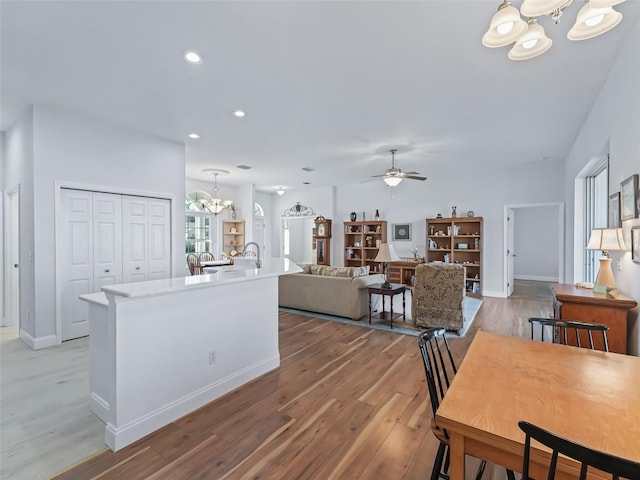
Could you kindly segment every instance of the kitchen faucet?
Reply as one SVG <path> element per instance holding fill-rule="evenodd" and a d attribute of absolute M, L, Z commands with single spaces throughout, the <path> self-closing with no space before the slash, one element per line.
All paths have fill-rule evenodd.
<path fill-rule="evenodd" d="M 243 253 L 246 257 L 246 250 L 248 246 L 253 245 L 256 247 L 257 253 L 256 268 L 261 268 L 260 250 L 260 246 L 255 242 L 249 242 L 244 245 L 243 251 Z"/>

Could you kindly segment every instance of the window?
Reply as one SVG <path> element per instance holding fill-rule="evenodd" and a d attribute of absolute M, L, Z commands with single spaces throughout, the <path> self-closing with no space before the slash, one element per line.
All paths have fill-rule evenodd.
<path fill-rule="evenodd" d="M 609 156 L 607 155 L 594 165 L 590 172 L 585 178 L 585 193 L 584 224 L 585 228 L 584 235 L 585 242 L 583 246 L 584 250 L 584 281 L 594 283 L 599 267 L 599 260 L 602 252 L 594 250 L 586 250 L 586 245 L 590 237 L 592 228 L 606 228 L 608 220 L 608 164 Z"/>
<path fill-rule="evenodd" d="M 185 219 L 185 250 L 187 254 L 192 253 L 199 254 L 205 252 L 213 252 L 212 243 L 212 234 L 211 230 L 212 224 L 212 215 L 208 212 L 204 206 L 211 197 L 206 192 L 198 191 L 190 192 L 185 195 L 185 208 L 186 212 Z"/>
<path fill-rule="evenodd" d="M 262 207 L 259 203 L 255 202 L 254 205 L 254 216 L 260 217 L 264 217 L 264 211 Z"/>

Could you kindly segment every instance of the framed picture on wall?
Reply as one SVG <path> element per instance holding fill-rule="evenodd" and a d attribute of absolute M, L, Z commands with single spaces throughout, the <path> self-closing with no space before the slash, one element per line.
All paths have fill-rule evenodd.
<path fill-rule="evenodd" d="M 393 240 L 411 240 L 411 224 L 393 224 Z"/>
<path fill-rule="evenodd" d="M 632 260 L 636 263 L 640 263 L 640 226 L 634 226 L 631 230 L 631 242 Z"/>
<path fill-rule="evenodd" d="M 621 220 L 626 220 L 636 218 L 638 217 L 638 174 L 634 174 L 626 179 L 621 184 L 620 200 L 621 210 Z"/>
<path fill-rule="evenodd" d="M 608 228 L 617 228 L 621 227 L 620 212 L 620 192 L 617 192 L 609 196 L 608 224 Z"/>

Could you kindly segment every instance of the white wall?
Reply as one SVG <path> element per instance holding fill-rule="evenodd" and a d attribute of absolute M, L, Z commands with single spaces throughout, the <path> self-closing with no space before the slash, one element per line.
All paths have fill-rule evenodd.
<path fill-rule="evenodd" d="M 640 84 L 640 21 L 629 33 L 625 46 L 622 49 L 567 158 L 564 183 L 566 191 L 567 217 L 567 248 L 571 254 L 574 243 L 574 222 L 583 216 L 581 209 L 575 209 L 574 196 L 581 194 L 574 189 L 575 178 L 590 159 L 599 155 L 602 151 L 603 146 L 609 145 L 610 155 L 609 186 L 610 193 L 620 192 L 620 182 L 635 173 L 640 173 L 640 96 L 637 89 Z M 622 271 L 614 270 L 618 289 L 628 296 L 640 301 L 640 264 L 632 263 L 630 251 L 621 255 L 612 252 L 613 259 L 621 258 Z M 631 334 L 631 353 L 638 355 L 640 351 L 640 333 L 638 329 L 638 322 L 634 321 Z M 640 218 L 623 222 L 625 240 L 629 241 L 631 225 L 640 225 Z M 569 253 L 566 257 L 566 270 L 569 275 L 574 271 L 574 257 Z M 581 247 L 575 245 L 576 254 Z"/>
<path fill-rule="evenodd" d="M 3 194 L 0 197 L 0 215 L 2 218 L 2 222 L 0 222 L 0 307 L 0 326 L 6 326 L 6 307 L 4 286 L 5 266 L 5 260 L 4 225 L 5 221 L 4 210 L 5 174 L 6 168 L 5 133 L 0 131 L 0 190 Z"/>
<path fill-rule="evenodd" d="M 21 264 L 26 267 L 32 253 L 34 262 L 27 268 L 21 268 L 21 318 L 25 319 L 29 309 L 35 323 L 24 327 L 33 338 L 36 347 L 48 345 L 56 333 L 55 244 L 55 202 L 56 184 L 67 184 L 117 192 L 138 192 L 145 195 L 169 196 L 172 201 L 172 245 L 173 271 L 183 273 L 184 253 L 184 145 L 96 120 L 89 119 L 73 113 L 45 105 L 36 105 L 26 118 L 19 122 L 21 135 L 29 134 L 28 124 L 32 123 L 32 138 L 28 138 L 24 148 L 32 149 L 33 186 L 24 188 L 21 182 L 21 228 Z M 31 163 L 20 161 L 18 152 L 7 147 L 8 178 L 28 177 L 24 167 Z M 13 144 L 16 133 L 7 132 L 7 139 Z"/>
<path fill-rule="evenodd" d="M 559 263 L 558 240 L 559 231 L 557 206 L 533 206 L 514 209 L 514 251 L 516 255 L 514 262 L 514 278 L 527 280 L 550 281 L 559 281 Z"/>
<path fill-rule="evenodd" d="M 36 333 L 34 317 L 35 313 L 35 275 L 34 264 L 29 255 L 34 251 L 34 223 L 33 219 L 34 205 L 34 168 L 33 129 L 34 115 L 31 107 L 25 112 L 24 116 L 5 132 L 5 189 L 12 189 L 16 186 L 20 186 L 20 201 L 19 226 L 20 246 L 19 250 L 20 282 L 19 288 L 20 302 L 20 324 L 21 336 L 35 337 Z M 53 202 L 53 196 L 50 201 Z"/>
<path fill-rule="evenodd" d="M 463 170 L 453 168 L 437 170 L 426 165 L 418 169 L 429 177 L 423 182 L 406 180 L 393 189 L 381 182 L 369 182 L 338 190 L 338 212 L 334 221 L 334 251 L 338 255 L 336 264 L 342 265 L 343 238 L 341 222 L 348 221 L 351 211 L 361 212 L 366 211 L 367 218 L 372 218 L 377 208 L 382 219 L 388 221 L 388 241 L 392 244 L 400 257 L 409 256 L 413 246 L 418 248 L 420 257 L 424 255 L 426 240 L 426 218 L 436 216 L 439 212 L 444 216 L 451 215 L 451 207 L 456 205 L 459 217 L 470 210 L 484 218 L 483 231 L 483 295 L 502 296 L 504 283 L 503 272 L 504 251 L 503 242 L 503 207 L 508 204 L 525 204 L 559 202 L 563 200 L 561 172 L 563 166 L 553 162 L 518 165 L 515 161 L 512 168 L 491 169 L 483 167 L 482 159 L 478 159 L 477 167 Z M 390 228 L 395 223 L 412 223 L 412 241 L 393 241 Z"/>

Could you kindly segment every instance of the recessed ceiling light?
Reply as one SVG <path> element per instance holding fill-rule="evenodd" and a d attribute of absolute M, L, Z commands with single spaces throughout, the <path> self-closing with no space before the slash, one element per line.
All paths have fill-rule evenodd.
<path fill-rule="evenodd" d="M 235 110 L 233 113 L 234 116 L 240 118 L 245 117 L 246 113 L 244 111 L 240 110 Z"/>
<path fill-rule="evenodd" d="M 200 135 L 194 132 L 189 134 L 188 133 L 188 137 L 192 139 L 199 139 L 200 137 Z"/>
<path fill-rule="evenodd" d="M 284 187 L 281 187 L 280 185 L 276 191 L 277 194 L 281 196 L 282 195 L 285 193 Z"/>
<path fill-rule="evenodd" d="M 194 51 L 185 51 L 183 54 L 183 58 L 188 62 L 194 64 L 198 64 L 202 63 L 203 59 L 201 55 L 198 53 Z"/>
<path fill-rule="evenodd" d="M 306 182 L 306 181 L 302 183 L 305 185 L 309 185 L 312 183 L 310 182 Z"/>

